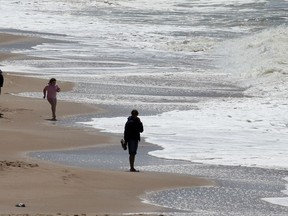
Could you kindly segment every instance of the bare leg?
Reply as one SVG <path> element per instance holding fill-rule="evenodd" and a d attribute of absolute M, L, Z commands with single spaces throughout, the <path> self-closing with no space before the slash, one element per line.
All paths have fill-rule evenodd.
<path fill-rule="evenodd" d="M 53 118 L 53 120 L 56 120 L 56 109 L 57 101 L 55 98 L 53 105 L 51 106 Z"/>
<path fill-rule="evenodd" d="M 135 155 L 131 155 L 131 153 L 129 157 L 130 167 L 130 171 L 134 172 L 135 171 L 137 170 L 134 168 Z"/>
<path fill-rule="evenodd" d="M 52 120 L 56 120 L 56 111 L 57 99 L 56 98 L 54 99 L 48 99 L 49 102 L 51 106 L 52 116 Z"/>

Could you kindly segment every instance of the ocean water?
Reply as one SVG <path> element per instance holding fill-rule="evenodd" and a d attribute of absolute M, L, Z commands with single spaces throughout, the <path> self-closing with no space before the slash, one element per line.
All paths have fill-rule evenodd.
<path fill-rule="evenodd" d="M 145 129 L 142 136 L 146 141 L 162 147 L 162 149 L 149 152 L 149 155 L 160 158 L 181 160 L 202 164 L 264 168 L 287 171 L 288 167 L 288 102 L 287 71 L 288 57 L 288 0 L 282 0 L 153 0 L 136 0 L 132 1 L 124 0 L 47 0 L 37 1 L 23 0 L 19 1 L 1 0 L 0 31 L 41 37 L 54 40 L 28 49 L 16 46 L 8 51 L 44 58 L 35 60 L 18 60 L 2 62 L 1 69 L 5 71 L 14 71 L 48 79 L 53 76 L 59 80 L 72 81 L 78 84 L 72 92 L 59 94 L 59 99 L 87 103 L 96 104 L 109 112 L 77 122 L 78 125 L 100 129 L 106 132 L 122 134 L 125 121 L 131 110 L 135 108 L 139 110 Z M 271 203 L 283 206 L 288 206 L 287 190 L 283 190 L 284 197 L 274 198 L 264 198 Z M 21 93 L 27 97 L 42 97 L 40 92 Z M 7 47 L 0 47 L 0 51 L 7 51 Z"/>

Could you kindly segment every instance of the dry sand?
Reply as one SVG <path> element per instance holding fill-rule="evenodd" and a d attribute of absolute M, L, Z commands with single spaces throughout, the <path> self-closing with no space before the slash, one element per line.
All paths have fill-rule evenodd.
<path fill-rule="evenodd" d="M 32 91 L 41 91 L 48 81 L 39 79 L 20 76 L 14 73 L 4 71 L 5 82 L 0 97 L 0 113 L 4 114 L 0 121 L 0 143 L 1 147 L 0 156 L 0 215 L 105 215 L 120 215 L 126 213 L 134 214 L 166 211 L 163 208 L 143 203 L 139 197 L 147 192 L 170 188 L 200 186 L 212 184 L 207 180 L 189 176 L 147 172 L 133 173 L 122 171 L 97 170 L 69 167 L 41 161 L 25 157 L 24 152 L 33 151 L 69 148 L 102 144 L 113 145 L 120 145 L 117 137 L 99 133 L 95 130 L 70 127 L 62 127 L 47 119 L 51 118 L 51 112 L 48 102 L 42 98 L 36 99 L 16 96 L 12 93 Z M 57 119 L 87 113 L 94 113 L 100 111 L 96 106 L 58 101 L 57 110 Z M 32 38 L 13 36 L 7 34 L 0 34 L 0 45 L 5 45 L 24 42 Z M 73 84 L 57 81 L 63 92 L 73 89 Z M 12 54 L 0 53 L 0 62 L 16 56 Z M 15 207 L 16 203 L 25 203 L 26 207 Z"/>

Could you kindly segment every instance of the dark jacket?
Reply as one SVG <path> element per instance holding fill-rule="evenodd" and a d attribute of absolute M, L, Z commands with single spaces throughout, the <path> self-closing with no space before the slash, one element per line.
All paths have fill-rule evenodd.
<path fill-rule="evenodd" d="M 2 74 L 1 72 L 0 75 L 0 87 L 3 87 L 4 79 L 3 75 Z"/>
<path fill-rule="evenodd" d="M 130 117 L 129 116 L 125 125 L 124 136 L 125 141 L 127 141 L 131 139 L 134 139 L 140 141 L 140 133 L 142 133 L 144 131 L 142 121 L 141 123 L 140 118 L 131 116 Z"/>

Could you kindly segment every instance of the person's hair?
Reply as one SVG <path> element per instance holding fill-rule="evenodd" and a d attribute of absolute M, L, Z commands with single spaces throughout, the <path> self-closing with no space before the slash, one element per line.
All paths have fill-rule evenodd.
<path fill-rule="evenodd" d="M 131 115 L 134 116 L 138 116 L 139 112 L 138 114 L 138 111 L 135 109 L 131 111 Z"/>
<path fill-rule="evenodd" d="M 49 84 L 53 84 L 51 83 L 57 80 L 55 78 L 51 78 L 49 81 Z"/>

